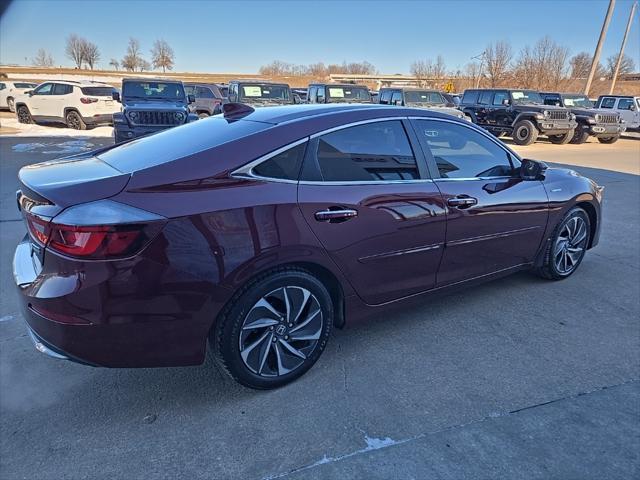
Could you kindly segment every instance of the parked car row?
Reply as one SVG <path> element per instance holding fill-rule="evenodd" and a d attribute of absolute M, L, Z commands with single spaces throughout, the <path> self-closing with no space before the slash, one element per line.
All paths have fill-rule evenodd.
<path fill-rule="evenodd" d="M 317 104 L 340 103 L 370 103 L 423 108 L 467 119 L 497 136 L 511 136 L 516 144 L 529 145 L 543 135 L 555 144 L 584 143 L 591 135 L 602 143 L 614 143 L 625 130 L 640 130 L 640 97 L 606 95 L 599 98 L 595 106 L 585 95 L 517 89 L 469 89 L 460 95 L 413 87 L 385 87 L 374 93 L 365 85 L 329 83 L 311 83 L 307 89 L 292 89 L 288 84 L 255 80 L 234 80 L 226 84 L 182 82 L 178 80 L 139 78 L 124 78 L 122 95 L 111 85 L 96 82 L 50 81 L 37 85 L 26 82 L 7 81 L 0 83 L 0 106 L 15 110 L 18 120 L 23 123 L 64 122 L 68 127 L 83 130 L 89 127 L 113 124 L 116 143 L 224 112 L 222 107 L 227 103 L 240 103 L 254 107 L 260 107 L 304 103 Z"/>

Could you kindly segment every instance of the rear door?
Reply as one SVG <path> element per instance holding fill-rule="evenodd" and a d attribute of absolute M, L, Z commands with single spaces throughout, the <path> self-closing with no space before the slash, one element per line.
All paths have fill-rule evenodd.
<path fill-rule="evenodd" d="M 446 205 L 448 217 L 445 249 L 437 280 L 438 286 L 450 284 L 532 262 L 541 244 L 548 217 L 548 202 L 546 192 L 541 181 L 523 181 L 516 172 L 520 162 L 497 139 L 474 128 L 460 123 L 437 119 L 415 119 L 413 124 L 433 170 L 436 183 L 443 196 Z"/>
<path fill-rule="evenodd" d="M 416 147 L 417 141 L 406 120 L 388 119 L 354 124 L 313 137 L 308 146 L 298 190 L 298 202 L 307 222 L 330 256 L 349 280 L 360 297 L 368 304 L 379 304 L 432 288 L 435 284 L 436 273 L 442 254 L 446 223 L 442 198 L 435 184 L 429 179 L 421 149 Z"/>

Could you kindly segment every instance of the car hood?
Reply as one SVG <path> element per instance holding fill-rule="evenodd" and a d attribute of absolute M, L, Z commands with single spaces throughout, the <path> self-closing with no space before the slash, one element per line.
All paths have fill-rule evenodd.
<path fill-rule="evenodd" d="M 548 105 L 528 104 L 523 105 L 518 105 L 514 106 L 515 110 L 531 111 L 535 112 L 552 111 L 567 111 L 567 108 L 555 106 Z"/>
<path fill-rule="evenodd" d="M 614 114 L 618 113 L 609 109 L 584 108 L 574 108 L 568 107 L 571 112 L 577 115 L 588 116 L 594 116 L 597 114 L 608 115 Z"/>

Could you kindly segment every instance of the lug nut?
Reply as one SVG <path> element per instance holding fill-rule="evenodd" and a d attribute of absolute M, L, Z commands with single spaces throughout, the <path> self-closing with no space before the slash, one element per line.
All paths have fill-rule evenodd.
<path fill-rule="evenodd" d="M 271 330 L 269 331 L 271 331 L 275 330 L 274 329 L 273 325 L 272 327 L 271 325 L 269 329 Z"/>
<path fill-rule="evenodd" d="M 272 340 L 273 343 L 277 342 L 277 338 L 274 337 Z"/>
<path fill-rule="evenodd" d="M 290 328 L 294 325 L 291 323 L 289 323 L 288 326 Z"/>
<path fill-rule="evenodd" d="M 285 335 L 284 339 L 287 340 L 289 339 L 289 336 L 287 335 Z"/>

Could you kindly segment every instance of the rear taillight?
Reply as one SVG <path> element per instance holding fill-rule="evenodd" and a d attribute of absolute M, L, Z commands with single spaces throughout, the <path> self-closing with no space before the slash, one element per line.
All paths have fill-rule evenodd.
<path fill-rule="evenodd" d="M 107 259 L 131 256 L 143 248 L 157 235 L 164 224 L 165 218 L 149 212 L 108 200 L 102 200 L 69 208 L 49 222 L 25 211 L 25 216 L 30 233 L 36 241 L 51 250 L 71 257 L 87 259 Z"/>
<path fill-rule="evenodd" d="M 81 103 L 85 104 L 89 104 L 98 102 L 100 100 L 96 98 L 85 97 L 81 97 L 80 99 Z"/>

